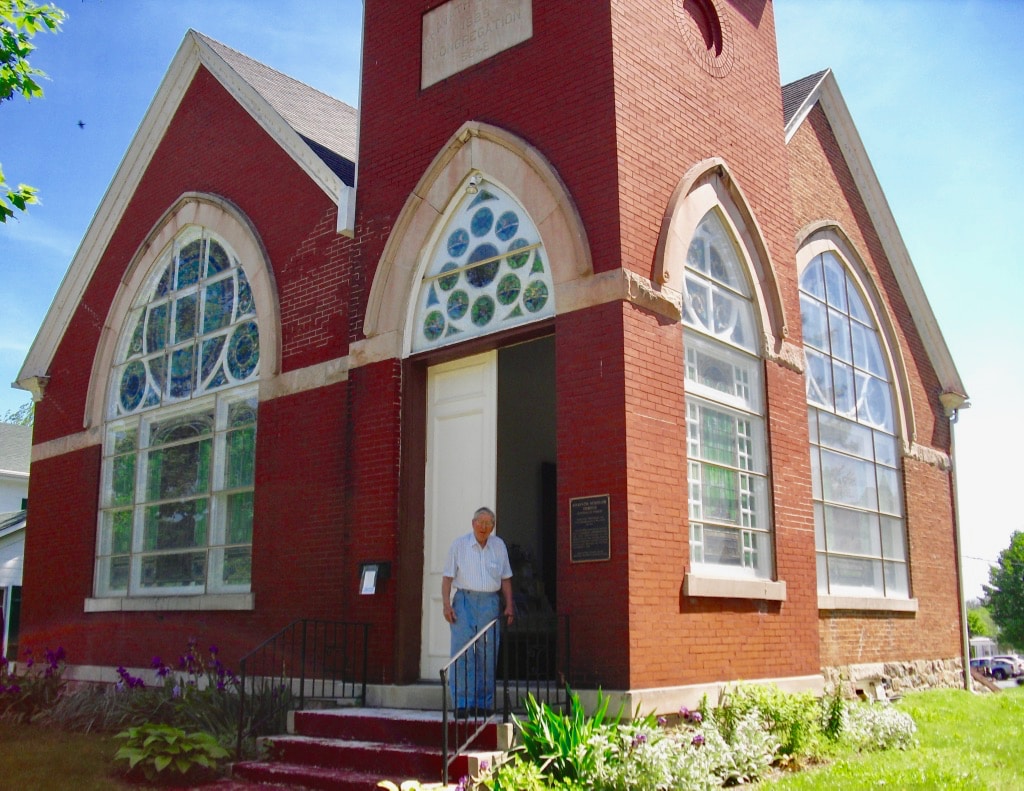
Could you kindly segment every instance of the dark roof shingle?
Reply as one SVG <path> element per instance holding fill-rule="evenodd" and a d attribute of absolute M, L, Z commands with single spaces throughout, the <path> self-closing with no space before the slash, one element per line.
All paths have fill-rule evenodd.
<path fill-rule="evenodd" d="M 828 72 L 828 68 L 807 76 L 782 86 L 781 90 L 782 94 L 784 117 L 784 124 L 788 125 L 796 113 L 803 105 L 806 100 Z"/>

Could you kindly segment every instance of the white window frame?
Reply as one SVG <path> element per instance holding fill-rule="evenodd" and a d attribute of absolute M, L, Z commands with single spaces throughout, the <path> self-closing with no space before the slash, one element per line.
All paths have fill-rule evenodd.
<path fill-rule="evenodd" d="M 100 505 L 98 510 L 93 598 L 85 599 L 85 611 L 156 610 L 252 609 L 251 574 L 252 534 L 247 542 L 228 545 L 226 539 L 228 511 L 225 498 L 235 494 L 254 496 L 255 480 L 229 490 L 225 486 L 226 438 L 237 427 L 227 426 L 230 405 L 246 401 L 257 416 L 252 424 L 253 462 L 255 458 L 255 432 L 258 425 L 259 380 L 261 367 L 275 367 L 276 357 L 256 364 L 240 384 L 228 371 L 228 381 L 186 398 L 164 398 L 162 404 L 140 408 L 124 418 L 118 414 L 119 376 L 124 366 L 123 357 L 139 314 L 151 300 L 151 294 L 175 250 L 197 238 L 216 239 L 247 280 L 256 311 L 240 314 L 228 328 L 256 322 L 262 313 L 271 314 L 271 342 L 275 314 L 265 286 L 265 264 L 261 250 L 236 217 L 217 202 L 196 196 L 184 199 L 155 237 L 162 240 L 162 247 L 144 246 L 141 264 L 133 264 L 129 286 L 145 301 L 139 302 L 122 290 L 111 311 L 118 319 L 117 340 L 106 335 L 102 357 L 109 371 L 105 415 Z M 150 587 L 142 585 L 143 559 L 158 554 L 143 549 L 145 511 L 151 504 L 146 498 L 149 428 L 153 423 L 213 407 L 215 424 L 211 433 L 210 480 L 207 489 L 206 542 L 193 550 L 205 555 L 203 584 Z M 128 553 L 111 551 L 113 527 L 107 529 L 106 515 L 115 510 L 112 502 L 114 433 L 126 427 L 135 427 L 136 439 L 133 502 L 116 506 L 116 511 L 131 508 L 131 539 Z M 245 547 L 249 551 L 250 579 L 244 583 L 228 584 L 221 581 L 226 552 Z M 129 558 L 128 587 L 110 587 L 110 559 L 114 553 Z M 263 323 L 259 327 L 259 355 L 267 348 Z M 188 221 L 199 216 L 210 219 L 212 227 Z M 252 260 L 243 268 L 239 249 Z M 213 283 L 222 278 L 219 273 L 202 282 Z M 193 551 L 182 547 L 177 552 Z"/>
<path fill-rule="evenodd" d="M 773 599 L 785 598 L 784 584 L 773 583 L 775 556 L 766 429 L 763 362 L 753 348 L 758 316 L 748 279 L 748 267 L 738 248 L 730 227 L 717 207 L 708 211 L 697 224 L 693 237 L 720 239 L 731 246 L 732 262 L 739 282 L 728 284 L 713 278 L 686 263 L 684 282 L 701 279 L 713 289 L 727 290 L 746 315 L 741 317 L 747 347 L 740 347 L 726 337 L 708 335 L 705 327 L 683 318 L 684 376 L 686 399 L 688 482 L 688 521 L 690 525 L 690 572 L 686 582 L 687 595 L 731 595 Z M 753 509 L 757 527 L 734 524 L 704 519 L 701 503 L 695 497 L 696 469 L 702 477 L 707 465 L 716 465 L 711 459 L 695 457 L 691 451 L 691 432 L 698 429 L 691 417 L 691 408 L 704 405 L 748 423 L 751 427 L 753 469 L 734 468 L 737 476 L 753 476 L 756 480 Z M 692 378 L 691 351 L 732 367 L 732 382 L 745 378 L 745 384 L 731 392 L 725 392 Z M 735 530 L 740 544 L 740 565 L 708 562 L 703 558 L 705 528 Z M 731 579 L 742 585 L 753 582 L 757 588 L 729 586 L 724 593 L 721 584 L 706 584 L 705 578 Z M 737 488 L 737 514 L 744 509 L 743 497 Z M 750 547 L 755 536 L 759 538 L 755 561 Z M 707 221 L 717 222 L 719 227 L 708 232 L 704 226 Z"/>
<path fill-rule="evenodd" d="M 869 375 L 876 382 L 886 376 L 889 426 L 858 418 L 859 396 L 853 395 L 852 412 L 824 403 L 819 396 L 812 397 L 812 368 L 806 369 L 809 431 L 812 474 L 812 498 L 814 506 L 818 595 L 820 609 L 884 609 L 916 611 L 916 602 L 912 597 L 909 549 L 897 420 L 899 402 L 886 338 L 869 298 L 845 255 L 838 249 L 816 245 L 801 268 L 799 284 L 801 303 L 815 303 L 827 318 L 831 314 L 843 317 L 851 327 L 856 323 L 862 331 L 869 319 L 877 344 L 877 355 L 867 355 L 873 368 L 862 370 L 851 361 L 833 357 L 831 346 L 833 336 L 849 342 L 853 335 L 840 328 L 830 331 L 828 322 L 824 326 L 824 340 L 831 348 L 810 345 L 807 349 L 833 368 L 833 359 L 838 359 L 853 372 L 855 387 Z M 853 465 L 870 465 L 876 494 L 874 503 L 852 503 L 826 498 L 827 482 L 822 480 L 822 458 L 826 453 L 838 460 L 848 458 Z M 877 551 L 830 550 L 826 512 L 830 509 L 852 515 L 861 514 L 867 523 L 877 525 L 877 535 L 870 536 Z M 827 303 L 824 298 L 805 289 L 804 280 L 810 266 L 824 266 L 826 256 L 831 257 L 845 277 L 844 287 L 847 298 L 845 307 Z M 832 582 L 831 564 L 845 562 L 877 566 L 877 581 L 873 586 L 848 585 Z M 821 415 L 835 427 L 850 426 L 847 436 L 854 440 L 855 432 L 866 438 L 857 448 L 857 443 L 823 442 L 820 430 Z M 902 558 L 887 554 L 883 522 L 897 519 L 900 523 Z M 880 470 L 897 482 L 895 494 L 896 507 L 883 508 L 877 495 Z M 894 587 L 887 582 L 886 565 L 903 569 L 902 577 Z M 849 295 L 851 288 L 859 302 L 859 311 L 850 308 Z"/>

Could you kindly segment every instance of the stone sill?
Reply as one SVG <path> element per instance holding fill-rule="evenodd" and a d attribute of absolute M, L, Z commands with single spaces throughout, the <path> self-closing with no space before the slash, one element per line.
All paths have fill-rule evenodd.
<path fill-rule="evenodd" d="M 838 596 L 818 595 L 818 610 L 847 610 L 918 613 L 918 599 L 896 599 L 875 597 Z"/>
<path fill-rule="evenodd" d="M 687 573 L 684 578 L 684 595 L 691 597 L 703 597 L 748 599 L 772 601 L 786 601 L 786 581 L 778 581 L 713 577 Z"/>
<path fill-rule="evenodd" d="M 255 606 L 254 594 L 250 592 L 233 594 L 209 594 L 186 596 L 152 596 L 87 598 L 84 602 L 84 613 L 109 612 L 180 611 L 254 610 Z"/>

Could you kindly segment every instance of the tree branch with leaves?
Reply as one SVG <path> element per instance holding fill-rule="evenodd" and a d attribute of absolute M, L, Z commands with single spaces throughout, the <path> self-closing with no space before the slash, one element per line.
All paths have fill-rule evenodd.
<path fill-rule="evenodd" d="M 29 57 L 35 49 L 32 39 L 38 32 L 57 32 L 67 16 L 64 11 L 52 4 L 38 5 L 31 0 L 0 0 L 0 104 L 20 94 L 27 99 L 42 97 L 43 91 L 39 83 L 46 76 L 44 72 L 30 64 Z M 9 185 L 0 166 L 0 223 L 4 223 L 18 211 L 25 211 L 28 205 L 38 203 L 38 194 L 36 188 L 20 183 L 16 188 Z"/>
<path fill-rule="evenodd" d="M 989 569 L 990 584 L 986 588 L 986 601 L 993 620 L 1000 629 L 1000 641 L 1020 649 L 1024 648 L 1024 532 L 1014 531 L 1009 547 L 1001 552 L 997 563 Z"/>

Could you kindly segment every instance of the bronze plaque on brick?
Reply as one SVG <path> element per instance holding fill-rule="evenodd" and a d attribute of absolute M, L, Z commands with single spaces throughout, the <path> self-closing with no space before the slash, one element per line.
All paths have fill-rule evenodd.
<path fill-rule="evenodd" d="M 572 562 L 606 561 L 610 559 L 610 495 L 605 495 L 570 498 L 570 553 Z"/>

